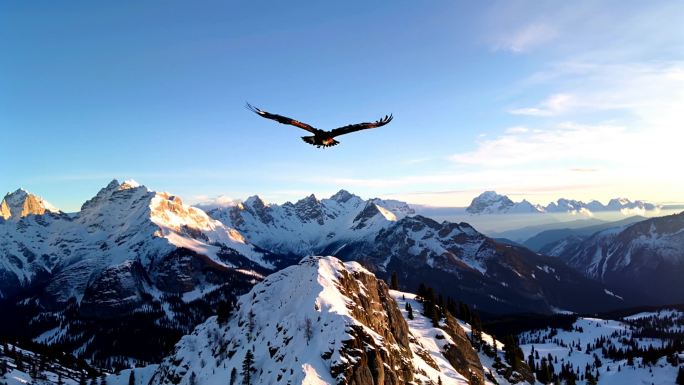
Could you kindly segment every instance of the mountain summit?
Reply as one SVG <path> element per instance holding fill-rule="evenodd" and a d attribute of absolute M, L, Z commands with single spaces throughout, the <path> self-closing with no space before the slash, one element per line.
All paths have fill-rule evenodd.
<path fill-rule="evenodd" d="M 56 213 L 60 211 L 40 197 L 30 193 L 23 189 L 17 189 L 16 191 L 6 194 L 0 205 L 0 216 L 6 220 L 16 220 L 31 215 L 41 215 L 47 212 L 52 212 Z"/>
<path fill-rule="evenodd" d="M 544 212 L 544 209 L 540 206 L 532 204 L 524 199 L 522 202 L 513 202 L 508 196 L 498 194 L 494 191 L 486 191 L 481 194 L 472 200 L 471 205 L 465 210 L 471 214 L 491 214 L 514 213 L 539 213 Z"/>

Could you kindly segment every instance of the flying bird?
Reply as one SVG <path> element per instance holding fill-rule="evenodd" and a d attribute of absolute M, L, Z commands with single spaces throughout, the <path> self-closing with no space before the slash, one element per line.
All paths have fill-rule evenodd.
<path fill-rule="evenodd" d="M 317 147 L 331 147 L 340 143 L 333 138 L 338 136 L 362 130 L 374 128 L 383 126 L 389 123 L 394 117 L 390 114 L 381 119 L 371 123 L 361 123 L 348 125 L 334 129 L 329 131 L 318 129 L 307 124 L 287 117 L 267 112 L 253 106 L 247 103 L 246 107 L 250 110 L 261 116 L 278 122 L 282 124 L 287 124 L 301 128 L 314 134 L 313 136 L 305 136 L 301 138 L 306 142 Z"/>

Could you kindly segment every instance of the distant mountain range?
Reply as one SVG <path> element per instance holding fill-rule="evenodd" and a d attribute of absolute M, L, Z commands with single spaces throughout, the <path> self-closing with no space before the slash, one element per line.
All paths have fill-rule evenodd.
<path fill-rule="evenodd" d="M 630 295 L 641 303 L 656 304 L 673 304 L 684 303 L 684 285 L 681 280 L 684 275 L 684 212 L 678 214 L 653 218 L 600 231 L 586 238 L 571 236 L 560 240 L 545 247 L 544 251 L 551 255 L 556 256 L 588 277 L 604 283 L 610 287 Z"/>
<path fill-rule="evenodd" d="M 560 241 L 565 240 L 571 237 L 582 240 L 590 236 L 599 231 L 611 228 L 620 227 L 648 219 L 646 217 L 638 216 L 632 216 L 619 221 L 599 223 L 592 225 L 589 223 L 585 226 L 577 228 L 563 227 L 565 228 L 557 228 L 543 231 L 529 238 L 522 243 L 524 246 L 534 251 L 549 255 L 547 251 Z"/>
<path fill-rule="evenodd" d="M 365 200 L 343 189 L 329 198 L 320 200 L 313 196 L 306 197 L 294 203 L 266 204 L 258 197 L 251 197 L 240 204 L 208 210 L 209 215 L 241 233 L 251 244 L 279 255 L 292 255 L 295 259 L 310 255 L 334 255 L 345 260 L 358 261 L 381 278 L 388 279 L 393 271 L 397 272 L 405 290 L 415 290 L 420 283 L 429 282 L 437 290 L 478 306 L 481 310 L 493 313 L 524 312 L 549 312 L 558 308 L 586 311 L 602 307 L 621 306 L 622 300 L 605 293 L 603 289 L 553 258 L 538 255 L 522 247 L 503 245 L 480 233 L 467 223 L 438 222 L 420 215 L 413 215 L 413 210 L 404 202 L 375 199 Z M 591 297 L 592 301 L 579 301 L 578 293 Z"/>
<path fill-rule="evenodd" d="M 589 215 L 594 212 L 603 212 L 612 211 L 635 214 L 656 210 L 660 208 L 660 206 L 640 200 L 632 201 L 626 198 L 616 198 L 612 199 L 605 205 L 598 201 L 594 200 L 587 203 L 576 200 L 571 200 L 562 198 L 550 203 L 546 206 L 536 205 L 524 200 L 520 202 L 515 202 L 505 195 L 498 194 L 494 191 L 486 191 L 481 194 L 472 200 L 471 204 L 466 208 L 466 212 L 473 214 L 521 214 L 530 213 L 567 213 L 585 215 Z"/>
<path fill-rule="evenodd" d="M 403 291 L 415 291 L 421 283 L 428 283 L 435 291 L 472 305 L 480 311 L 488 314 L 575 312 L 593 312 L 632 306 L 634 291 L 585 267 L 585 254 L 559 252 L 558 257 L 541 255 L 518 245 L 499 242 L 480 233 L 467 223 L 438 222 L 417 214 L 404 202 L 379 199 L 363 199 L 343 189 L 325 200 L 311 195 L 292 203 L 268 204 L 257 196 L 203 209 L 186 205 L 174 194 L 152 191 L 133 181 L 119 182 L 114 180 L 83 204 L 79 213 L 65 214 L 33 194 L 19 190 L 4 197 L 0 222 L 0 309 L 18 316 L 0 318 L 0 331 L 50 345 L 97 362 L 112 364 L 111 357 L 129 357 L 143 362 L 157 360 L 169 352 L 174 342 L 212 315 L 221 303 L 231 302 L 268 276 L 313 255 L 333 255 L 345 261 L 357 261 L 380 279 L 388 280 L 395 271 Z M 653 242 L 666 261 L 672 260 L 679 237 L 670 234 L 667 242 Z M 123 335 L 112 345 L 111 335 Z M 588 243 L 581 250 L 592 250 Z M 500 199 L 500 207 L 509 203 Z"/>

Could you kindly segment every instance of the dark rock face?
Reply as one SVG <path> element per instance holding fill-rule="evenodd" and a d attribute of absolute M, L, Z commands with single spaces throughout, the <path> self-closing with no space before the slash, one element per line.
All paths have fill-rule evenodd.
<path fill-rule="evenodd" d="M 446 316 L 446 327 L 444 329 L 454 341 L 454 344 L 447 345 L 443 353 L 446 358 L 457 371 L 466 378 L 470 380 L 471 385 L 477 385 L 484 384 L 484 371 L 482 365 L 478 356 L 470 342 L 464 330 L 458 324 L 454 317 L 447 313 Z"/>
<path fill-rule="evenodd" d="M 320 203 L 313 194 L 300 200 L 294 204 L 294 208 L 297 215 L 301 220 L 306 221 L 314 221 L 323 226 L 324 220 L 324 214 Z"/>
<path fill-rule="evenodd" d="M 340 279 L 340 291 L 352 300 L 350 310 L 356 319 L 383 337 L 386 346 L 378 346 L 374 338 L 367 334 L 362 328 L 352 326 L 349 331 L 353 338 L 344 342 L 344 347 L 341 354 L 355 364 L 347 364 L 335 366 L 330 369 L 334 377 L 345 379 L 340 383 L 357 385 L 376 384 L 398 385 L 407 383 L 413 380 L 413 369 L 410 357 L 408 327 L 399 310 L 395 301 L 391 298 L 386 284 L 372 276 L 364 273 L 358 273 L 348 274 L 345 270 Z M 361 290 L 360 282 L 365 289 Z"/>
<path fill-rule="evenodd" d="M 142 297 L 144 292 L 143 286 L 145 282 L 149 282 L 145 275 L 145 271 L 139 262 L 129 261 L 120 265 L 107 268 L 86 288 L 81 304 L 80 311 L 81 315 L 85 317 L 109 318 L 131 311 L 144 302 Z"/>
<path fill-rule="evenodd" d="M 361 229 L 365 227 L 368 220 L 379 214 L 380 214 L 379 210 L 376 205 L 372 202 L 367 202 L 367 203 L 363 210 L 354 218 L 354 222 L 356 225 L 352 228 L 357 229 Z"/>
<path fill-rule="evenodd" d="M 247 210 L 249 210 L 264 223 L 269 224 L 273 223 L 273 218 L 271 215 L 269 208 L 260 197 L 254 196 L 246 202 L 243 207 Z M 234 211 L 233 215 L 236 217 L 240 217 L 238 213 Z"/>

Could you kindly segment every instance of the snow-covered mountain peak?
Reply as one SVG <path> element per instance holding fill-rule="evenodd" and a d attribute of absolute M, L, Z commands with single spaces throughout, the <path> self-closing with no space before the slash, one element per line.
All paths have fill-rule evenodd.
<path fill-rule="evenodd" d="M 125 181 L 118 187 L 123 190 L 123 189 L 136 188 L 141 186 L 138 182 L 132 179 L 129 179 Z"/>
<path fill-rule="evenodd" d="M 330 197 L 330 199 L 342 203 L 346 202 L 353 198 L 360 198 L 344 189 L 342 189 Z"/>
<path fill-rule="evenodd" d="M 268 206 L 266 202 L 259 196 L 257 195 L 253 195 L 244 200 L 243 205 L 251 207 L 260 208 L 264 208 Z"/>
<path fill-rule="evenodd" d="M 230 318 L 221 322 L 214 316 L 176 344 L 175 353 L 161 364 L 150 381 L 150 385 L 175 384 L 249 383 L 254 384 L 380 384 L 429 383 L 460 384 L 470 383 L 463 374 L 482 380 L 482 367 L 464 333 L 453 319 L 451 324 L 459 330 L 433 330 L 427 326 L 429 321 L 416 318 L 413 330 L 408 324 L 386 284 L 355 262 L 344 263 L 333 257 L 306 257 L 297 265 L 288 267 L 269 276 L 240 298 Z M 456 338 L 445 338 L 445 332 Z"/>
<path fill-rule="evenodd" d="M 473 199 L 466 211 L 472 214 L 492 213 L 503 212 L 515 204 L 506 196 L 498 194 L 494 191 L 486 191 Z"/>
<path fill-rule="evenodd" d="M 542 207 L 532 204 L 526 200 L 517 203 L 512 201 L 508 196 L 499 194 L 494 191 L 486 191 L 473 199 L 470 205 L 466 210 L 469 214 L 491 214 L 514 213 L 539 213 L 545 211 Z"/>
<path fill-rule="evenodd" d="M 0 217 L 6 220 L 12 219 L 15 220 L 31 215 L 41 215 L 47 212 L 52 212 L 56 213 L 60 211 L 42 198 L 27 191 L 22 188 L 19 188 L 13 192 L 7 193 L 0 204 Z"/>
<path fill-rule="evenodd" d="M 154 194 L 149 203 L 151 222 L 160 227 L 155 235 L 166 239 L 170 243 L 176 246 L 192 250 L 199 254 L 208 256 L 217 262 L 221 261 L 219 254 L 224 248 L 228 247 L 265 267 L 272 268 L 273 266 L 261 259 L 261 254 L 255 251 L 252 245 L 248 244 L 243 236 L 236 230 L 225 226 L 217 220 L 211 218 L 202 210 L 183 203 L 180 197 L 163 192 Z M 228 262 L 219 262 L 225 264 Z"/>

